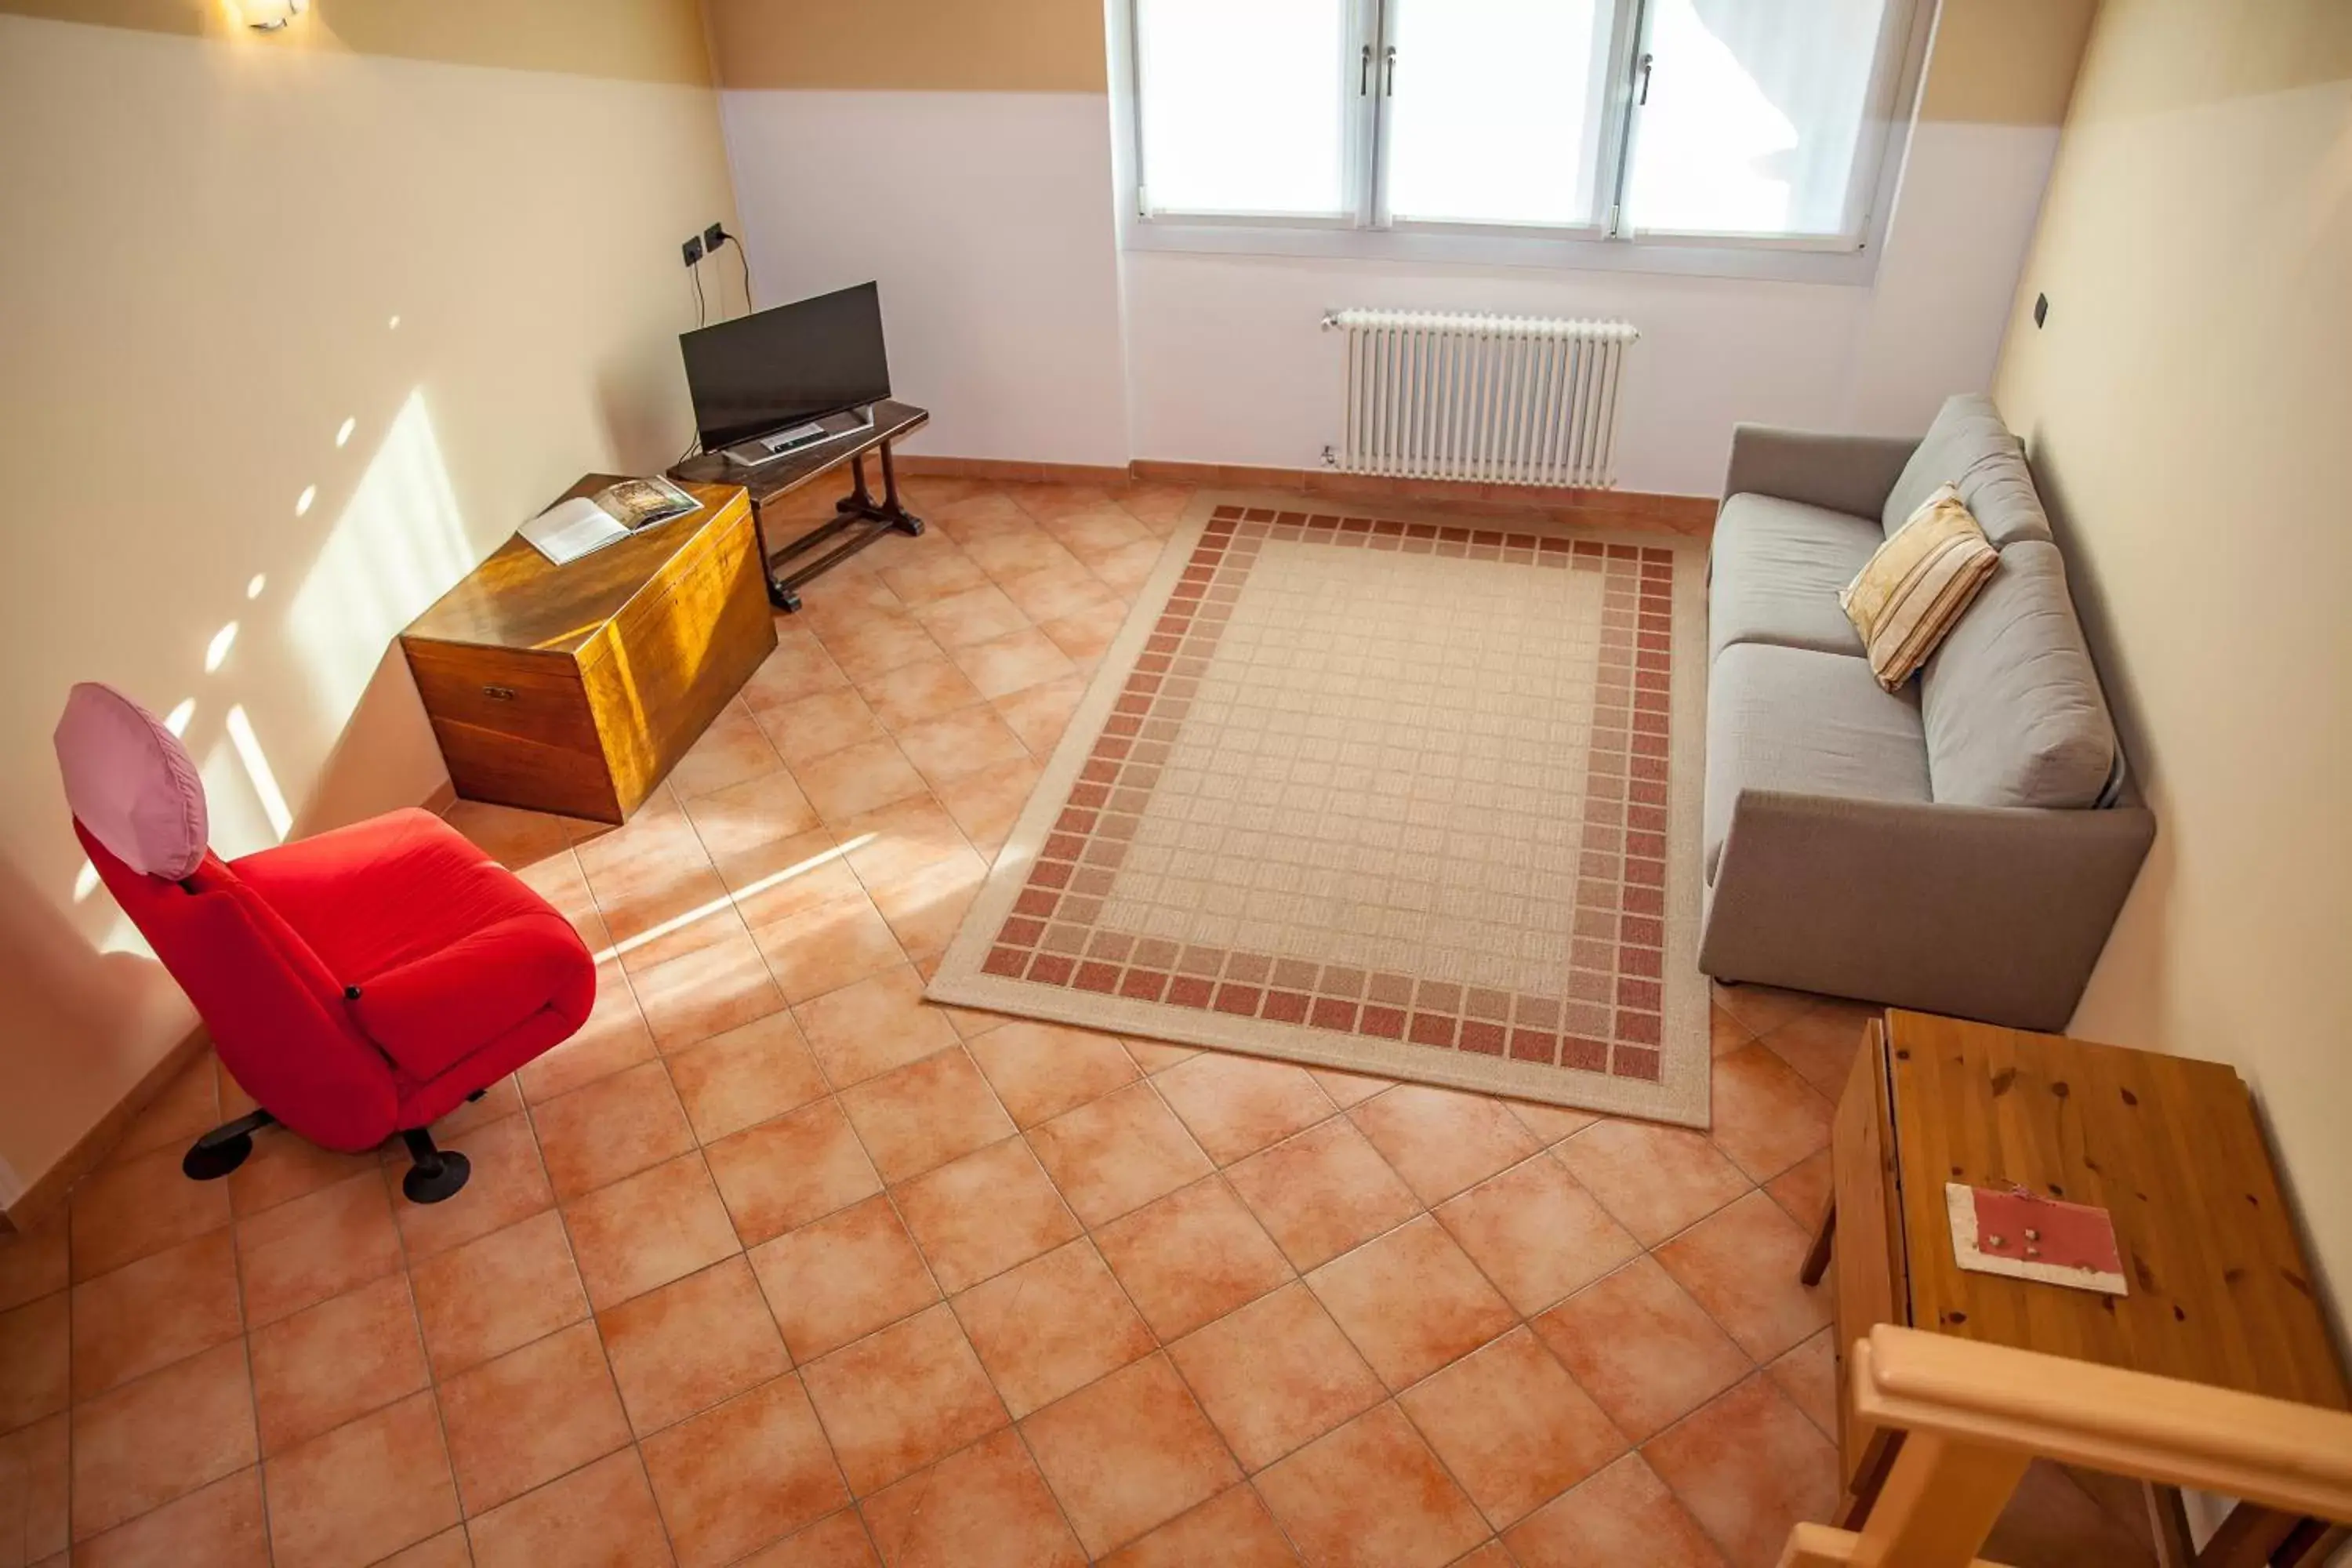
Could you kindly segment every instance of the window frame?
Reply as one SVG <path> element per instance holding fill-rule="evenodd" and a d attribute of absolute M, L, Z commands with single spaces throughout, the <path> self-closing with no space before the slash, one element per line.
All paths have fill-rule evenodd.
<path fill-rule="evenodd" d="M 1433 265 L 1490 265 L 1860 284 L 1873 280 L 1908 144 L 1937 6 L 1929 0 L 1887 0 L 1890 22 L 1883 33 L 1847 201 L 1860 209 L 1849 232 L 1833 236 L 1756 237 L 1657 232 L 1608 234 L 1610 199 L 1598 199 L 1601 216 L 1593 224 L 1571 226 L 1394 220 L 1384 211 L 1386 101 L 1378 92 L 1358 99 L 1350 112 L 1350 211 L 1332 216 L 1150 213 L 1142 208 L 1141 83 L 1136 0 L 1113 0 L 1108 6 L 1113 168 L 1118 243 L 1128 250 L 1376 260 Z M 1633 91 L 1647 0 L 1607 0 L 1615 9 L 1597 178 L 1604 185 L 1632 165 L 1627 148 L 1633 124 Z M 1349 0 L 1359 39 L 1373 40 L 1376 62 L 1389 35 L 1381 0 Z"/>

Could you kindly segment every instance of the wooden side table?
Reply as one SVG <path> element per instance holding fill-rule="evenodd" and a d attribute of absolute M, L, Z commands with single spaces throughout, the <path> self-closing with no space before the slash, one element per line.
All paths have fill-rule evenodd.
<path fill-rule="evenodd" d="M 2245 1084 L 2224 1065 L 1896 1010 L 1871 1022 L 1838 1108 L 1832 1135 L 1832 1197 L 1803 1272 L 1811 1285 L 1833 1263 L 1844 1527 L 1857 1528 L 1874 1500 L 1902 1435 L 1860 1426 L 1848 1412 L 1845 1353 L 1874 1322 L 1890 1322 L 2337 1409 L 2348 1407 L 2345 1378 Z M 1990 1188 L 2019 1184 L 2037 1194 L 2104 1207 L 2112 1215 L 2130 1292 L 2116 1297 L 1958 1268 L 1946 1202 L 1947 1181 Z M 2310 1521 L 2242 1505 L 2195 1561 L 2204 1566 L 2303 1562 L 2326 1532 Z"/>
<path fill-rule="evenodd" d="M 770 601 L 788 614 L 801 609 L 801 587 L 888 533 L 922 534 L 925 524 L 907 510 L 899 496 L 893 456 L 894 443 L 929 423 L 926 409 L 887 399 L 870 406 L 871 424 L 853 433 L 815 442 L 753 469 L 734 465 L 719 454 L 705 454 L 669 470 L 676 480 L 742 485 L 750 495 Z M 836 502 L 832 518 L 793 538 L 778 542 L 782 529 L 771 523 L 785 498 L 846 465 L 852 469 L 853 491 Z M 883 489 L 878 498 L 869 489 L 865 458 L 878 450 Z"/>
<path fill-rule="evenodd" d="M 558 567 L 517 534 L 405 628 L 401 644 L 459 796 L 613 823 L 625 821 L 777 644 L 748 497 L 737 486 L 686 485 L 702 507 Z M 587 475 L 566 496 L 589 495 L 614 481 L 616 476 Z"/>

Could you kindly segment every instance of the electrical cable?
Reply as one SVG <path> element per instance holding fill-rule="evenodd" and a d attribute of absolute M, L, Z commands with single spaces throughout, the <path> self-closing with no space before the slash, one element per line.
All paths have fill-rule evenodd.
<path fill-rule="evenodd" d="M 725 233 L 722 240 L 733 243 L 737 252 L 741 274 L 742 290 L 746 315 L 751 313 L 753 310 L 751 292 L 751 279 L 747 251 L 740 237 L 730 233 Z"/>
<path fill-rule="evenodd" d="M 699 282 L 698 264 L 689 263 L 688 268 L 698 304 L 698 331 L 707 323 L 707 302 Z M 671 468 L 683 463 L 697 454 L 702 445 L 698 430 Z"/>
<path fill-rule="evenodd" d="M 733 242 L 738 255 L 746 315 L 751 313 L 751 281 L 748 253 L 740 237 L 722 230 L 722 243 Z M 708 324 L 708 300 L 700 286 L 698 265 L 689 264 L 688 268 L 698 304 L 698 329 Z M 672 467 L 695 456 L 702 446 L 698 432 Z"/>

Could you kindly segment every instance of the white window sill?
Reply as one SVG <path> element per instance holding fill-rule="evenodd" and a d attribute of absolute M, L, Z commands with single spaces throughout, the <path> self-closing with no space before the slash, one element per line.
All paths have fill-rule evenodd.
<path fill-rule="evenodd" d="M 1378 230 L 1346 226 L 1123 215 L 1119 237 L 1125 249 L 1145 251 L 1629 272 L 1867 286 L 1875 275 L 1876 252 L 1853 241 L 1717 241 L 1664 237 L 1611 240 L 1546 234 L 1427 228 Z"/>

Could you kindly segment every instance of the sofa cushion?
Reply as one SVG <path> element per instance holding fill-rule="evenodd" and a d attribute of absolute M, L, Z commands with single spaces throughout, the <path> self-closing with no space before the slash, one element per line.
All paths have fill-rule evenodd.
<path fill-rule="evenodd" d="M 1742 643 L 1726 647 L 1711 667 L 1708 693 L 1703 859 L 1707 880 L 1714 879 L 1737 798 L 1742 789 L 1764 789 L 1824 796 L 1925 803 L 1932 798 L 1918 696 L 1913 686 L 1893 695 L 1882 689 L 1862 658 L 1803 648 Z"/>
<path fill-rule="evenodd" d="M 1836 598 L 1886 541 L 1876 521 L 1806 504 L 1754 494 L 1730 496 L 1720 510 L 1711 548 L 1708 616 L 1710 659 L 1734 643 L 1762 643 L 1861 657 L 1864 646 Z"/>
<path fill-rule="evenodd" d="M 1952 629 L 1997 567 L 1999 556 L 1950 485 L 1944 485 L 1882 547 L 1839 600 L 1863 638 L 1873 670 L 1881 686 L 1892 692 L 1906 682 Z"/>
<path fill-rule="evenodd" d="M 2008 430 L 1990 396 L 1960 394 L 1947 400 L 1888 497 L 1882 519 L 1883 531 L 1891 537 L 1943 483 L 1955 485 L 1963 502 L 1997 549 L 2024 538 L 2048 542 L 2053 536 L 2018 439 Z"/>
<path fill-rule="evenodd" d="M 2052 543 L 2023 540 L 2002 551 L 1994 574 L 1921 672 L 1921 711 L 1934 795 L 1937 801 L 1983 806 L 2084 807 L 2098 804 L 2118 761 L 2116 735 L 2068 592 L 2061 555 Z"/>

